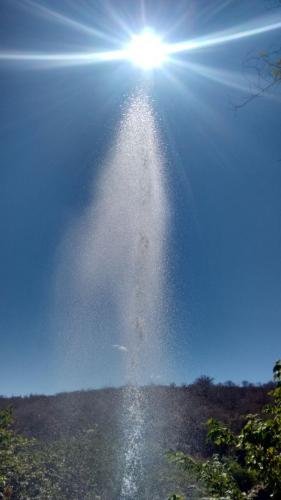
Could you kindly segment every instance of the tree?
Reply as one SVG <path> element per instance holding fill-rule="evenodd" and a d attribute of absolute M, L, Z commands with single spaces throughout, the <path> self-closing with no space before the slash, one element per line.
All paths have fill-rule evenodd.
<path fill-rule="evenodd" d="M 95 428 L 80 432 L 76 435 L 55 441 L 49 444 L 33 439 L 29 439 L 16 433 L 13 428 L 13 422 L 12 409 L 8 408 L 0 412 L 0 498 L 15 500 L 38 499 L 50 499 L 57 498 L 63 500 L 83 498 L 92 500 L 103 497 L 109 498 L 108 492 L 114 492 L 118 485 L 113 474 L 113 464 L 114 458 L 110 452 L 108 443 L 100 436 Z M 108 441 L 112 441 L 112 436 L 109 436 Z"/>
<path fill-rule="evenodd" d="M 35 497 L 40 491 L 38 484 L 42 482 L 43 474 L 33 458 L 33 448 L 35 441 L 16 434 L 12 428 L 13 419 L 11 407 L 0 412 L 0 494 L 4 499 L 17 498 Z"/>
<path fill-rule="evenodd" d="M 249 499 L 281 499 L 281 359 L 274 365 L 273 374 L 276 386 L 269 394 L 272 399 L 271 403 L 265 406 L 260 414 L 247 415 L 242 429 L 236 435 L 227 426 L 213 419 L 208 419 L 208 438 L 217 448 L 216 453 L 208 460 L 204 461 L 196 460 L 180 452 L 169 453 L 170 460 L 178 464 L 190 473 L 193 473 L 199 482 L 204 485 L 213 498 L 219 498 L 224 497 L 232 500 Z"/>
<path fill-rule="evenodd" d="M 281 47 L 276 49 L 267 51 L 263 51 L 258 55 L 249 57 L 246 62 L 245 65 L 247 69 L 255 71 L 257 76 L 256 83 L 251 85 L 251 91 L 249 96 L 239 104 L 235 104 L 235 109 L 239 109 L 252 101 L 258 97 L 261 96 L 276 86 L 281 83 Z"/>
<path fill-rule="evenodd" d="M 246 60 L 244 65 L 247 70 L 254 71 L 257 77 L 255 83 L 251 83 L 251 88 L 250 95 L 243 101 L 239 104 L 235 104 L 235 109 L 241 108 L 255 99 L 281 83 L 281 46 L 279 42 L 275 46 L 260 52 L 259 54 L 251 55 Z M 271 9 L 277 9 L 281 7 L 281 0 L 269 0 Z"/>

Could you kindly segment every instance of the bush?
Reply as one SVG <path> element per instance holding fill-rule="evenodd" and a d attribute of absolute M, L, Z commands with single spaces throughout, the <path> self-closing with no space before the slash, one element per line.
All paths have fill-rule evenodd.
<path fill-rule="evenodd" d="M 236 434 L 223 424 L 213 419 L 208 419 L 208 438 L 216 447 L 216 453 L 209 459 L 205 461 L 196 460 L 180 452 L 170 453 L 169 458 L 194 475 L 198 481 L 205 485 L 208 492 L 214 498 L 227 498 L 232 500 L 249 499 L 266 499 L 271 498 L 276 500 L 281 498 L 281 361 L 277 361 L 272 372 L 277 386 L 269 394 L 272 399 L 271 403 L 264 407 L 261 414 L 247 415 L 242 429 Z"/>

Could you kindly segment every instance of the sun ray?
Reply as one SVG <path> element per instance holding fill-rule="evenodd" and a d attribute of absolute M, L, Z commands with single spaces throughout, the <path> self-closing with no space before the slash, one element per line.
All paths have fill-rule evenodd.
<path fill-rule="evenodd" d="M 119 61 L 125 58 L 124 50 L 116 51 L 93 52 L 71 53 L 45 53 L 12 51 L 0 52 L 0 61 L 10 63 L 22 63 L 43 65 L 54 66 L 74 66 L 79 65 L 99 63 L 111 61 Z"/>
<path fill-rule="evenodd" d="M 163 38 L 146 29 L 141 34 L 131 36 L 131 43 L 117 50 L 94 52 L 87 51 L 83 52 L 63 52 L 59 53 L 47 52 L 28 52 L 12 50 L 0 52 L 0 62 L 13 63 L 17 62 L 30 64 L 47 67 L 58 66 L 73 66 L 77 65 L 126 60 L 133 61 L 136 57 L 136 49 L 139 62 L 142 61 L 138 65 L 145 69 L 155 66 L 160 66 L 157 61 L 164 62 L 174 61 L 173 55 L 225 44 L 247 38 L 277 30 L 281 28 L 281 20 L 273 22 L 273 18 L 267 18 L 268 24 L 261 24 L 261 20 L 246 24 L 242 29 L 233 28 L 203 37 L 170 44 L 166 43 Z M 83 27 L 83 25 L 61 15 L 47 9 L 48 15 L 59 16 L 60 21 L 65 20 L 75 26 Z M 28 0 L 30 4 L 34 0 Z"/>
<path fill-rule="evenodd" d="M 249 93 L 250 91 L 249 87 L 245 83 L 245 75 L 242 76 L 237 73 L 230 71 L 201 64 L 196 63 L 189 61 L 184 61 L 177 59 L 172 59 L 172 62 L 177 65 L 184 67 L 190 71 L 194 72 L 202 77 L 228 87 L 233 88 L 240 91 Z M 248 75 L 248 80 L 250 81 L 252 75 Z"/>
<path fill-rule="evenodd" d="M 171 44 L 167 48 L 168 54 L 173 54 L 183 52 L 196 50 L 229 43 L 231 42 L 277 30 L 281 28 L 281 20 L 276 22 L 276 16 L 273 23 L 273 18 L 268 24 L 254 23 L 247 23 L 242 30 L 238 30 L 235 28 L 218 32 L 202 37 Z"/>
<path fill-rule="evenodd" d="M 126 36 L 132 36 L 132 32 L 131 28 L 127 25 L 125 21 L 122 17 L 118 12 L 118 9 L 116 10 L 111 2 L 105 1 L 104 5 L 105 5 L 106 10 L 111 18 L 121 30 L 122 33 L 126 34 Z"/>
<path fill-rule="evenodd" d="M 88 35 L 97 37 L 112 42 L 118 42 L 117 37 L 113 40 L 111 36 L 108 35 L 102 31 L 92 27 L 88 26 L 69 17 L 55 10 L 38 3 L 33 0 L 25 0 L 25 2 L 19 4 L 21 8 L 29 8 L 29 12 L 30 12 L 34 15 L 38 15 L 48 20 L 62 25 L 67 26 L 80 32 Z"/>
<path fill-rule="evenodd" d="M 242 92 L 247 96 L 255 95 L 256 91 L 256 87 L 255 80 L 252 74 L 248 73 L 244 73 L 242 77 L 239 73 L 219 68 L 213 67 L 179 59 L 173 59 L 170 59 L 172 63 L 180 67 L 186 68 L 191 73 L 197 74 L 201 77 L 235 90 Z M 280 97 L 273 92 L 267 91 L 264 95 L 265 98 L 280 102 Z M 245 82 L 245 78 L 248 83 L 247 85 Z"/>

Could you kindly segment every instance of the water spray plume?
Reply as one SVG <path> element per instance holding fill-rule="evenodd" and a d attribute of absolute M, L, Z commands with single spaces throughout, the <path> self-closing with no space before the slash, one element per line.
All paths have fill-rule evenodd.
<path fill-rule="evenodd" d="M 149 99 L 144 92 L 138 91 L 128 102 L 112 148 L 103 166 L 99 182 L 94 197 L 87 210 L 68 237 L 66 246 L 72 252 L 66 261 L 64 252 L 65 274 L 70 274 L 62 284 L 64 297 L 66 287 L 69 292 L 68 303 L 63 309 L 70 312 L 63 351 L 72 368 L 79 365 L 79 371 L 96 362 L 96 353 L 101 338 L 119 356 L 125 384 L 121 426 L 123 430 L 123 475 L 120 498 L 127 500 L 138 497 L 142 475 L 142 464 L 149 447 L 145 441 L 145 432 L 150 420 L 146 410 L 146 397 L 142 385 L 152 382 L 154 373 L 161 374 L 166 370 L 165 353 L 165 321 L 164 306 L 166 289 L 165 278 L 165 249 L 168 205 L 165 187 L 163 162 L 155 119 Z M 109 342 L 104 332 L 112 313 L 111 327 L 115 343 Z M 98 324 L 103 325 L 103 331 L 99 333 Z"/>

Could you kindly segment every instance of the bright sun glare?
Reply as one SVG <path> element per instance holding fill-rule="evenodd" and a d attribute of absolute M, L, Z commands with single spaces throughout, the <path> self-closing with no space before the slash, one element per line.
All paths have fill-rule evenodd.
<path fill-rule="evenodd" d="M 160 67 L 166 59 L 167 55 L 166 47 L 159 36 L 156 35 L 152 30 L 146 30 L 141 33 L 133 36 L 126 50 L 127 58 L 135 65 L 147 70 L 152 69 L 156 67 Z"/>

